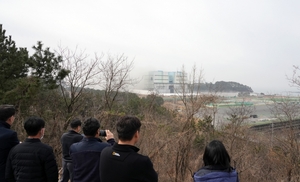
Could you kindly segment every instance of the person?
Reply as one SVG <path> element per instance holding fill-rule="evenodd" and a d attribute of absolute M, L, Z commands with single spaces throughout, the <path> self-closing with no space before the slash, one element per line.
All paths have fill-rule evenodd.
<path fill-rule="evenodd" d="M 230 165 L 230 157 L 225 147 L 221 141 L 217 140 L 212 140 L 205 148 L 205 149 L 203 157 L 204 166 L 193 175 L 194 181 L 195 182 L 201 182 L 205 181 L 218 182 L 224 181 L 231 182 L 238 182 L 238 175 L 235 169 L 233 169 Z"/>
<path fill-rule="evenodd" d="M 135 145 L 138 141 L 140 136 L 140 130 L 141 124 L 140 120 L 136 117 L 132 116 L 124 116 L 117 122 L 116 127 L 119 141 L 111 147 L 106 148 L 102 151 L 100 159 L 100 176 L 101 182 L 121 182 L 125 181 L 136 182 L 158 182 L 158 176 L 149 157 L 138 154 L 139 148 L 135 147 Z"/>
<path fill-rule="evenodd" d="M 24 128 L 28 136 L 24 142 L 15 146 L 10 152 L 8 158 L 6 166 L 6 179 L 10 182 L 10 181 L 23 182 L 58 182 L 58 169 L 52 147 L 42 143 L 41 140 L 43 138 L 45 130 L 45 121 L 38 117 L 34 116 L 28 118 L 24 123 Z"/>
<path fill-rule="evenodd" d="M 16 132 L 10 129 L 10 128 L 14 121 L 15 117 L 15 110 L 14 106 L 10 105 L 1 105 L 0 108 L 0 157 L 0 181 L 3 182 L 5 181 L 5 173 L 6 163 L 9 152 L 15 145 L 19 144 L 19 141 Z"/>
<path fill-rule="evenodd" d="M 106 130 L 106 137 L 107 142 L 102 142 L 99 137 L 100 131 L 100 123 L 97 119 L 93 118 L 88 118 L 84 123 L 82 129 L 85 136 L 80 142 L 72 144 L 70 148 L 70 155 L 72 160 L 73 166 L 73 182 L 96 182 L 100 181 L 99 168 L 100 159 L 100 155 L 103 149 L 114 144 L 115 143 L 114 136 L 109 130 Z"/>
<path fill-rule="evenodd" d="M 60 182 L 68 182 L 69 180 L 73 181 L 72 175 L 73 171 L 73 167 L 71 157 L 69 153 L 70 146 L 74 143 L 80 142 L 84 136 L 79 133 L 81 129 L 81 124 L 82 124 L 80 119 L 75 119 L 70 122 L 71 131 L 70 129 L 67 133 L 64 133 L 61 138 L 62 150 L 63 155 L 62 164 L 62 176 L 60 180 Z"/>

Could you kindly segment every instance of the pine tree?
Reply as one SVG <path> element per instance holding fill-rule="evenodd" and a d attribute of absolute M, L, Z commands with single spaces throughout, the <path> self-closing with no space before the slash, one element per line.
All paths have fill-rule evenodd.
<path fill-rule="evenodd" d="M 13 89 L 16 86 L 16 82 L 18 79 L 26 77 L 28 72 L 28 52 L 26 48 L 17 48 L 15 43 L 12 39 L 11 36 L 8 37 L 5 35 L 6 31 L 2 29 L 2 25 L 0 23 L 0 98 L 6 92 Z"/>
<path fill-rule="evenodd" d="M 48 47 L 44 49 L 43 46 L 42 42 L 39 41 L 36 46 L 32 46 L 35 51 L 35 53 L 30 57 L 30 61 L 31 75 L 34 77 L 39 78 L 40 84 L 42 84 L 43 88 L 52 89 L 57 88 L 58 86 L 58 82 L 64 78 L 69 72 L 70 71 L 61 68 L 60 63 L 62 62 L 62 58 L 60 56 L 56 56 L 53 52 L 51 52 L 49 47 Z"/>
<path fill-rule="evenodd" d="M 43 44 L 39 42 L 33 48 L 36 52 L 30 57 L 26 48 L 18 48 L 15 43 L 10 36 L 5 35 L 6 31 L 3 29 L 0 23 L 0 103 L 10 103 L 14 104 L 16 103 L 20 103 L 21 100 L 33 98 L 37 94 L 41 92 L 46 89 L 54 89 L 58 87 L 58 82 L 68 75 L 69 71 L 61 68 L 60 63 L 62 62 L 62 58 L 56 55 L 50 51 L 50 48 L 43 48 Z"/>

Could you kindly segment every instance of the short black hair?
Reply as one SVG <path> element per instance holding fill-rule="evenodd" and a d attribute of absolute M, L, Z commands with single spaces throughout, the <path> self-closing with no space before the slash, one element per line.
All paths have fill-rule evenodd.
<path fill-rule="evenodd" d="M 82 124 L 80 119 L 76 118 L 77 119 L 73 119 L 70 123 L 70 126 L 72 129 L 76 129 L 78 126 L 82 126 L 80 125 Z"/>
<path fill-rule="evenodd" d="M 84 122 L 83 127 L 82 129 L 85 136 L 95 136 L 97 132 L 97 131 L 100 127 L 100 123 L 97 119 L 93 118 L 90 118 L 85 121 Z"/>
<path fill-rule="evenodd" d="M 207 166 L 220 166 L 225 168 L 229 170 L 231 169 L 230 164 L 230 157 L 225 147 L 221 141 L 217 140 L 212 140 L 205 148 L 205 149 L 203 157 L 204 165 Z"/>
<path fill-rule="evenodd" d="M 24 129 L 25 129 L 28 136 L 33 136 L 37 135 L 40 130 L 45 127 L 45 122 L 42 118 L 35 116 L 31 116 L 33 117 L 29 117 L 24 123 Z"/>
<path fill-rule="evenodd" d="M 118 138 L 121 140 L 126 141 L 130 141 L 133 137 L 136 132 L 140 130 L 141 124 L 140 120 L 137 117 L 133 116 L 122 116 L 117 123 L 116 128 L 117 128 Z"/>
<path fill-rule="evenodd" d="M 7 121 L 11 116 L 15 115 L 15 113 L 16 111 L 14 106 L 12 105 L 0 105 L 0 120 L 3 121 Z"/>

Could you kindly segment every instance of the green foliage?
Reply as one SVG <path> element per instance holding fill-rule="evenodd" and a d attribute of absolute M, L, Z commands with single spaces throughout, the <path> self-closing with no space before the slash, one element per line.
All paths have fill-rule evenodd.
<path fill-rule="evenodd" d="M 163 107 L 162 106 L 164 102 L 163 98 L 155 95 L 151 95 L 146 97 L 147 98 L 140 98 L 137 94 L 128 92 L 119 92 L 115 100 L 115 103 L 111 109 L 105 107 L 104 100 L 105 100 L 104 91 L 95 91 L 93 92 L 98 92 L 97 97 L 97 101 L 101 100 L 103 102 L 98 102 L 99 107 L 106 111 L 110 110 L 110 112 L 117 113 L 122 113 L 130 115 L 138 115 L 139 117 L 143 117 L 142 114 L 145 110 L 155 112 L 156 114 L 160 114 L 162 115 L 168 113 L 168 111 Z"/>
<path fill-rule="evenodd" d="M 246 85 L 241 84 L 236 82 L 229 82 L 221 81 L 217 81 L 215 84 L 211 83 L 201 83 L 200 86 L 200 90 L 203 91 L 213 91 L 230 92 L 240 92 L 251 93 L 253 92 L 252 88 Z M 197 88 L 196 86 L 195 88 Z"/>
<path fill-rule="evenodd" d="M 2 29 L 2 25 L 0 23 L 0 99 L 2 99 L 4 93 L 13 89 L 18 81 L 17 82 L 18 79 L 26 77 L 28 73 L 28 67 L 29 69 L 28 60 L 29 60 L 28 55 L 28 51 L 24 48 L 17 48 L 15 43 L 11 38 L 11 36 L 7 37 L 5 34 L 6 31 Z"/>
<path fill-rule="evenodd" d="M 146 99 L 145 99 L 147 103 L 151 103 L 156 106 L 158 106 L 158 107 L 163 105 L 164 101 L 163 98 L 155 95 L 147 95 Z"/>
<path fill-rule="evenodd" d="M 211 116 L 210 115 L 206 115 L 201 119 L 199 119 L 195 121 L 195 128 L 197 131 L 197 133 L 195 139 L 195 146 L 197 147 L 204 148 L 208 141 L 209 141 L 213 138 L 217 136 L 217 132 L 215 131 L 213 126 L 212 124 L 213 120 Z"/>
<path fill-rule="evenodd" d="M 0 24 L 0 103 L 20 104 L 22 100 L 26 99 L 30 99 L 40 92 L 46 89 L 53 89 L 58 87 L 58 82 L 68 75 L 69 71 L 61 68 L 60 64 L 62 61 L 61 57 L 57 56 L 51 52 L 49 48 L 44 49 L 42 43 L 38 41 L 37 46 L 33 46 L 35 53 L 29 57 L 28 52 L 26 48 L 17 48 L 15 41 L 12 40 L 11 36 L 7 37 L 5 34 L 6 32 Z"/>
<path fill-rule="evenodd" d="M 43 86 L 49 89 L 53 89 L 58 87 L 58 82 L 68 75 L 69 71 L 61 68 L 60 63 L 62 62 L 62 58 L 60 56 L 56 56 L 55 54 L 50 51 L 49 47 L 43 49 L 43 44 L 39 41 L 36 46 L 32 46 L 35 51 L 35 52 L 30 58 L 29 67 L 30 65 L 31 70 L 31 74 L 33 77 L 37 77 L 42 82 Z"/>
<path fill-rule="evenodd" d="M 10 90 L 5 92 L 3 95 L 2 102 L 5 103 L 12 103 L 18 105 L 19 105 L 23 102 L 26 102 L 26 100 L 29 100 L 35 97 L 39 92 L 39 88 L 37 84 L 36 78 L 30 77 L 23 77 L 25 78 L 21 78 L 14 80 L 12 80 L 12 82 L 15 86 L 14 88 Z"/>

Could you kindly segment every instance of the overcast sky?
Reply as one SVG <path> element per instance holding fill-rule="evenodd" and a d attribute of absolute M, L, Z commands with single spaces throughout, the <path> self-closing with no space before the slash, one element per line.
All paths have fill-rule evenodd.
<path fill-rule="evenodd" d="M 183 64 L 188 70 L 195 64 L 200 69 L 204 70 L 204 78 L 206 82 L 227 81 L 234 81 L 249 86 L 256 92 L 265 92 L 272 93 L 293 90 L 286 77 L 292 75 L 293 65 L 300 65 L 300 0 L 294 0 L 253 0 L 249 1 L 231 0 L 153 0 L 149 1 L 139 0 L 112 0 L 108 1 L 98 0 L 53 0 L 49 1 L 35 0 L 11 0 L 7 1 L 1 0 L 0 5 L 0 23 L 6 31 L 6 35 L 11 35 L 18 47 L 26 47 L 30 49 L 38 41 L 42 41 L 44 45 L 53 49 L 57 49 L 59 45 L 73 49 L 77 46 L 90 54 L 97 53 L 109 53 L 115 55 L 125 54 L 129 60 L 134 60 L 135 66 L 134 71 L 143 74 L 151 70 L 179 71 Z"/>

